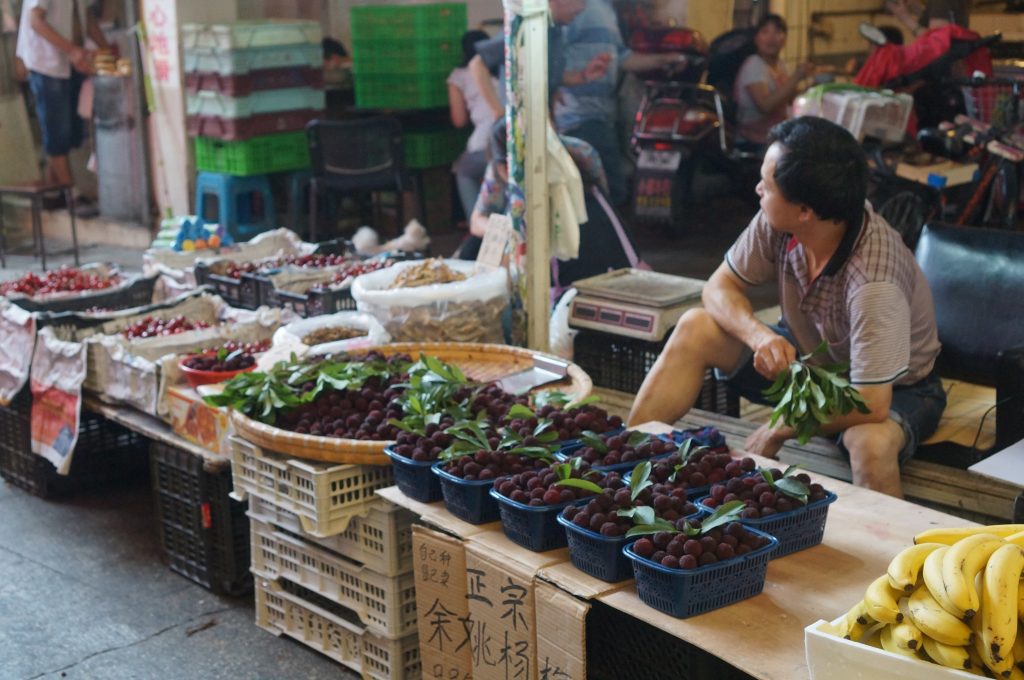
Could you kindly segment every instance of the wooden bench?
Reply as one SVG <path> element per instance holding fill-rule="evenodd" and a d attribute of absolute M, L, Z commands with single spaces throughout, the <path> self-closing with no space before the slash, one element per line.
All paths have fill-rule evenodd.
<path fill-rule="evenodd" d="M 1022 488 L 986 477 L 970 471 L 913 459 L 902 468 L 901 479 L 905 496 L 912 501 L 968 519 L 984 523 L 998 523 L 1012 521 L 1015 499 L 1022 494 Z M 815 437 L 803 447 L 790 440 L 780 451 L 779 461 L 785 465 L 798 464 L 811 471 L 849 482 L 852 478 L 850 467 L 844 455 L 831 440 Z M 673 425 L 680 428 L 713 425 L 727 437 L 732 448 L 741 448 L 747 436 L 761 424 L 748 420 L 694 409 Z M 601 405 L 611 413 L 626 418 L 634 400 L 634 395 L 595 387 L 594 392 L 601 400 Z"/>

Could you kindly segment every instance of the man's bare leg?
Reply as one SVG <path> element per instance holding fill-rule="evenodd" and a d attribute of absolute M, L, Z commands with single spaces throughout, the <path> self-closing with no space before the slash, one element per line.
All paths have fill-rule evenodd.
<path fill-rule="evenodd" d="M 69 156 L 48 156 L 45 172 L 45 180 L 49 183 L 65 185 L 72 185 L 73 183 L 69 160 Z"/>
<path fill-rule="evenodd" d="M 871 423 L 852 426 L 843 432 L 843 443 L 850 455 L 851 470 L 854 484 L 899 498 L 903 498 L 898 457 L 905 443 L 905 435 L 901 426 L 890 418 L 881 423 Z"/>
<path fill-rule="evenodd" d="M 653 421 L 673 423 L 688 412 L 698 397 L 703 384 L 706 370 L 712 366 L 728 371 L 738 363 L 745 346 L 738 340 L 724 331 L 703 308 L 688 310 L 679 320 L 664 349 L 645 379 L 638 393 L 628 420 L 630 425 Z"/>

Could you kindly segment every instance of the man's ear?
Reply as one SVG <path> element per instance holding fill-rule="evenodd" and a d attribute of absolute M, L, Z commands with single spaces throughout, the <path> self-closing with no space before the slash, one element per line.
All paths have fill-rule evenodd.
<path fill-rule="evenodd" d="M 816 219 L 816 215 L 813 209 L 806 205 L 800 204 L 800 212 L 798 218 L 799 221 L 803 222 L 807 222 Z"/>

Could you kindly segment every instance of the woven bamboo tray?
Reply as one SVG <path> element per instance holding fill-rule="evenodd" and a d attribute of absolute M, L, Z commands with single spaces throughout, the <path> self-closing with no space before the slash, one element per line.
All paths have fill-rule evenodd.
<path fill-rule="evenodd" d="M 232 412 L 232 423 L 239 436 L 265 449 L 300 458 L 346 464 L 387 465 L 391 462 L 383 452 L 384 448 L 394 442 L 347 439 L 300 434 L 262 423 L 237 412 Z M 460 367 L 469 378 L 483 382 L 495 380 L 511 373 L 533 367 L 533 356 L 539 353 L 523 348 L 493 344 L 471 343 L 395 343 L 371 349 L 388 356 L 398 353 L 407 353 L 415 359 L 421 354 L 431 355 Z M 545 390 L 558 389 L 574 400 L 582 399 L 590 393 L 592 386 L 589 376 L 576 364 L 569 364 L 567 380 L 544 386 Z"/>

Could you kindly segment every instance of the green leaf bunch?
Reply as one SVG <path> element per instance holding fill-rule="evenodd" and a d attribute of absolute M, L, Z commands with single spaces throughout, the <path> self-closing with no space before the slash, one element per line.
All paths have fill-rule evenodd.
<path fill-rule="evenodd" d="M 846 415 L 855 409 L 862 413 L 870 412 L 862 396 L 845 376 L 849 368 L 846 363 L 815 365 L 810 362 L 814 357 L 827 351 L 827 342 L 823 342 L 812 352 L 802 356 L 790 365 L 788 370 L 781 373 L 771 387 L 763 391 L 765 398 L 775 404 L 770 422 L 773 428 L 779 420 L 795 430 L 797 441 L 802 445 L 819 432 L 822 426 L 836 416 Z"/>
<path fill-rule="evenodd" d="M 632 515 L 624 515 L 620 512 L 620 516 L 632 516 L 635 524 L 626 534 L 627 538 L 636 536 L 647 535 L 666 531 L 672 533 L 683 533 L 690 537 L 697 537 L 705 534 L 715 528 L 738 520 L 745 505 L 743 501 L 735 500 L 721 505 L 698 525 L 687 520 L 684 524 L 684 528 L 681 532 L 674 524 L 662 519 L 655 518 L 653 507 L 649 511 L 635 512 L 646 506 L 635 508 Z"/>
<path fill-rule="evenodd" d="M 761 469 L 761 475 L 770 486 L 775 489 L 792 498 L 799 500 L 802 504 L 806 505 L 808 501 L 810 492 L 808 486 L 801 481 L 792 476 L 801 466 L 799 465 L 790 465 L 784 472 L 782 477 L 778 480 L 774 479 L 769 470 Z"/>

